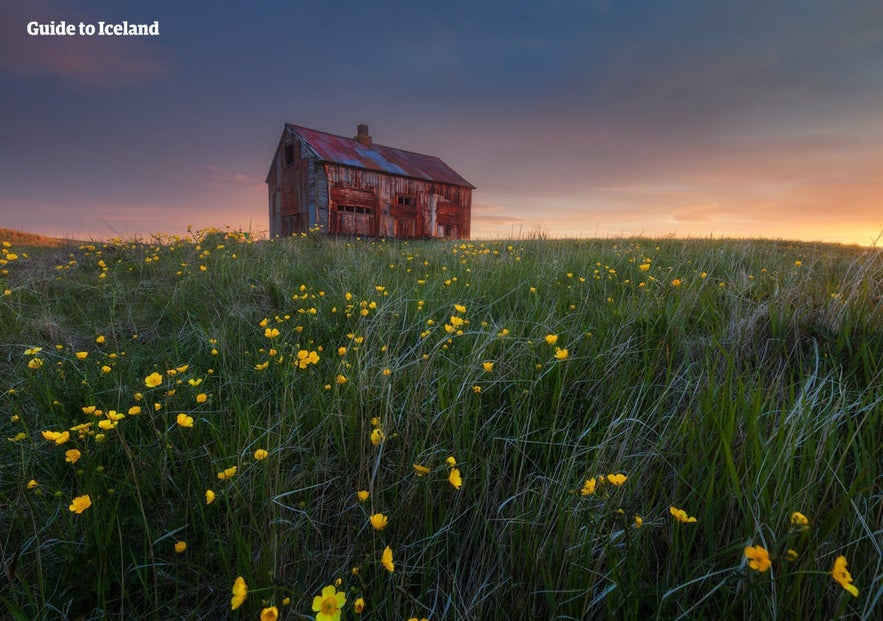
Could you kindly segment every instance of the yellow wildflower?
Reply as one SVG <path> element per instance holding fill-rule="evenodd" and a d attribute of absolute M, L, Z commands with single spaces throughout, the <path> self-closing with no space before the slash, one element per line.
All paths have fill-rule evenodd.
<path fill-rule="evenodd" d="M 360 614 L 364 611 L 365 605 L 365 601 L 361 596 L 354 601 L 353 606 L 353 610 L 356 614 Z"/>
<path fill-rule="evenodd" d="M 177 417 L 176 421 L 178 425 L 187 428 L 192 428 L 194 424 L 194 419 L 190 416 L 184 413 L 179 413 Z"/>
<path fill-rule="evenodd" d="M 464 313 L 467 312 L 467 307 L 463 305 L 459 304 L 455 304 L 454 307 L 456 311 L 460 313 Z"/>
<path fill-rule="evenodd" d="M 681 286 L 682 282 L 680 279 L 674 279 L 670 282 L 673 287 L 677 287 Z"/>
<path fill-rule="evenodd" d="M 684 510 L 675 508 L 674 506 L 670 506 L 670 511 L 671 515 L 678 521 L 682 523 L 693 523 L 697 522 L 697 518 L 688 515 Z"/>
<path fill-rule="evenodd" d="M 272 606 L 263 608 L 260 614 L 260 621 L 277 621 L 278 617 L 278 610 L 276 606 Z"/>
<path fill-rule="evenodd" d="M 585 480 L 584 484 L 580 492 L 582 496 L 586 496 L 594 494 L 596 489 L 597 482 L 595 478 Z"/>
<path fill-rule="evenodd" d="M 179 541 L 175 543 L 174 548 L 176 553 L 180 554 L 186 551 L 187 547 L 187 545 L 185 541 Z"/>
<path fill-rule="evenodd" d="M 850 573 L 847 569 L 847 561 L 845 557 L 841 555 L 836 558 L 831 573 L 833 579 L 837 582 L 846 590 L 855 597 L 858 597 L 859 592 L 856 586 L 852 584 L 853 581 Z"/>
<path fill-rule="evenodd" d="M 388 522 L 388 518 L 381 513 L 376 513 L 378 514 L 373 514 L 369 517 L 369 521 L 372 527 L 376 530 L 381 530 L 387 526 Z"/>
<path fill-rule="evenodd" d="M 339 621 L 341 616 L 341 609 L 344 605 L 346 601 L 346 596 L 344 591 L 338 592 L 334 585 L 330 585 L 323 588 L 321 596 L 315 596 L 312 603 L 312 610 L 317 613 L 316 618 L 317 621 Z"/>
<path fill-rule="evenodd" d="M 484 372 L 489 373 L 493 371 L 494 366 L 494 362 L 489 361 L 485 361 L 482 365 Z"/>
<path fill-rule="evenodd" d="M 446 460 L 447 465 L 452 466 L 450 467 L 456 466 L 457 462 L 455 458 L 453 456 L 449 456 Z"/>
<path fill-rule="evenodd" d="M 80 451 L 76 449 L 71 449 L 65 452 L 65 461 L 71 463 L 76 463 L 80 459 L 81 455 Z"/>
<path fill-rule="evenodd" d="M 556 359 L 561 360 L 566 360 L 569 355 L 568 349 L 564 348 L 557 348 L 556 346 L 556 351 L 554 355 Z"/>
<path fill-rule="evenodd" d="M 381 560 L 381 564 L 390 572 L 394 572 L 395 565 L 394 567 L 392 549 L 387 545 L 382 554 Z"/>
<path fill-rule="evenodd" d="M 75 355 L 78 360 L 82 360 L 86 359 L 88 355 L 88 351 L 79 351 L 81 352 L 76 352 Z"/>
<path fill-rule="evenodd" d="M 807 517 L 803 514 L 799 512 L 793 512 L 789 519 L 791 524 L 800 528 L 805 529 L 809 529 L 809 521 Z"/>
<path fill-rule="evenodd" d="M 617 486 L 622 486 L 626 481 L 628 477 L 623 474 L 619 473 L 617 474 L 611 474 L 607 475 L 607 481 L 611 483 L 612 485 Z"/>
<path fill-rule="evenodd" d="M 357 491 L 357 497 L 360 502 L 366 502 L 369 497 L 369 492 L 366 490 L 361 490 Z"/>
<path fill-rule="evenodd" d="M 634 521 L 635 527 L 636 529 L 641 528 L 643 524 L 643 520 L 640 516 L 636 515 L 634 517 Z"/>
<path fill-rule="evenodd" d="M 153 388 L 159 386 L 163 381 L 163 376 L 157 372 L 153 372 L 144 379 L 145 385 L 149 388 Z"/>
<path fill-rule="evenodd" d="M 200 393 L 195 398 L 196 402 L 201 404 L 206 402 L 207 400 L 207 395 L 204 393 Z"/>
<path fill-rule="evenodd" d="M 761 573 L 766 571 L 771 567 L 771 562 L 767 550 L 761 546 L 749 546 L 744 548 L 744 554 L 749 560 L 749 567 Z"/>
<path fill-rule="evenodd" d="M 418 477 L 423 476 L 429 473 L 430 469 L 422 465 L 418 464 L 413 464 L 413 467 Z"/>
<path fill-rule="evenodd" d="M 233 596 L 231 599 L 231 610 L 235 610 L 240 607 L 247 597 L 248 588 L 242 576 L 239 576 L 234 582 L 232 589 Z"/>
<path fill-rule="evenodd" d="M 546 334 L 545 339 L 546 343 L 550 345 L 554 345 L 556 344 L 558 340 L 558 336 L 554 334 Z"/>
<path fill-rule="evenodd" d="M 96 343 L 101 344 L 105 343 L 106 340 L 104 335 L 99 335 L 95 340 Z"/>
<path fill-rule="evenodd" d="M 216 496 L 213 490 L 209 489 L 205 491 L 205 499 L 206 505 L 210 504 L 215 500 Z"/>
<path fill-rule="evenodd" d="M 264 460 L 268 456 L 268 452 L 264 449 L 258 449 L 254 452 L 253 456 L 255 460 L 260 461 Z"/>
<path fill-rule="evenodd" d="M 460 472 L 458 468 L 453 468 L 450 473 L 448 480 L 450 484 L 459 490 L 462 484 L 462 480 Z"/>
<path fill-rule="evenodd" d="M 381 444 L 385 441 L 386 437 L 383 431 L 379 427 L 372 430 L 370 436 L 370 440 L 373 446 L 377 446 Z"/>
<path fill-rule="evenodd" d="M 271 339 L 276 337 L 279 336 L 280 332 L 277 328 L 266 328 L 264 332 L 264 336 L 267 338 L 271 338 Z"/>
<path fill-rule="evenodd" d="M 27 489 L 30 490 L 35 489 L 39 485 L 37 481 L 35 479 L 31 479 L 27 484 Z"/>
<path fill-rule="evenodd" d="M 222 471 L 217 473 L 217 478 L 220 480 L 226 480 L 231 478 L 235 475 L 238 468 L 237 466 L 232 466 Z"/>
<path fill-rule="evenodd" d="M 58 445 L 64 444 L 68 441 L 70 437 L 70 433 L 67 431 L 62 432 L 48 431 L 42 431 L 43 438 Z"/>
<path fill-rule="evenodd" d="M 90 496 L 87 494 L 81 496 L 75 497 L 69 507 L 70 511 L 75 513 L 80 514 L 91 506 L 92 502 Z"/>
<path fill-rule="evenodd" d="M 39 368 L 43 366 L 43 360 L 39 358 L 32 358 L 28 363 L 28 367 L 33 370 L 39 369 Z"/>

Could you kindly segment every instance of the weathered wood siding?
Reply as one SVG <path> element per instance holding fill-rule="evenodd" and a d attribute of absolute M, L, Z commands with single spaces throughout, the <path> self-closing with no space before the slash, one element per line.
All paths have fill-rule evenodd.
<path fill-rule="evenodd" d="M 452 238 L 468 238 L 470 233 L 471 201 L 471 188 L 417 179 L 334 164 L 324 164 L 330 193 L 328 231 L 333 234 L 380 236 L 404 238 L 445 237 Z"/>

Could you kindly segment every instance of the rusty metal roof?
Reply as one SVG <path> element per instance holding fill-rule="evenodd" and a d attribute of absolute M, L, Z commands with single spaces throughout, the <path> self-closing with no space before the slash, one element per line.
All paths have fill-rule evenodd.
<path fill-rule="evenodd" d="M 290 132 L 300 137 L 316 154 L 319 159 L 326 162 L 389 173 L 402 176 L 471 188 L 475 187 L 437 157 L 412 152 L 376 144 L 363 144 L 356 140 L 287 123 L 285 127 Z"/>

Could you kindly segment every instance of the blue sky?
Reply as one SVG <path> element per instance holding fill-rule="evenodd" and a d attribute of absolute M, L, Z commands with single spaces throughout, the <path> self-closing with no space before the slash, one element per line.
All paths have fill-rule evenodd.
<path fill-rule="evenodd" d="M 0 227 L 83 238 L 183 232 L 187 225 L 267 229 L 265 175 L 284 121 L 343 135 L 354 135 L 356 123 L 368 123 L 375 142 L 439 156 L 474 184 L 473 236 L 506 237 L 540 229 L 552 236 L 680 235 L 795 238 L 869 244 L 883 229 L 883 4 L 868 1 L 738 2 L 547 1 L 543 2 L 157 2 L 58 0 L 35 2 L 0 0 Z M 159 37 L 29 37 L 27 22 L 161 22 Z"/>

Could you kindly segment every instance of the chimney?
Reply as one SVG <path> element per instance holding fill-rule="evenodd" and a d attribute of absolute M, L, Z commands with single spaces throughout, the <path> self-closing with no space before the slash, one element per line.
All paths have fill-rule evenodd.
<path fill-rule="evenodd" d="M 353 138 L 362 144 L 367 145 L 372 144 L 372 138 L 369 134 L 369 128 L 367 124 L 357 124 L 357 135 Z"/>

